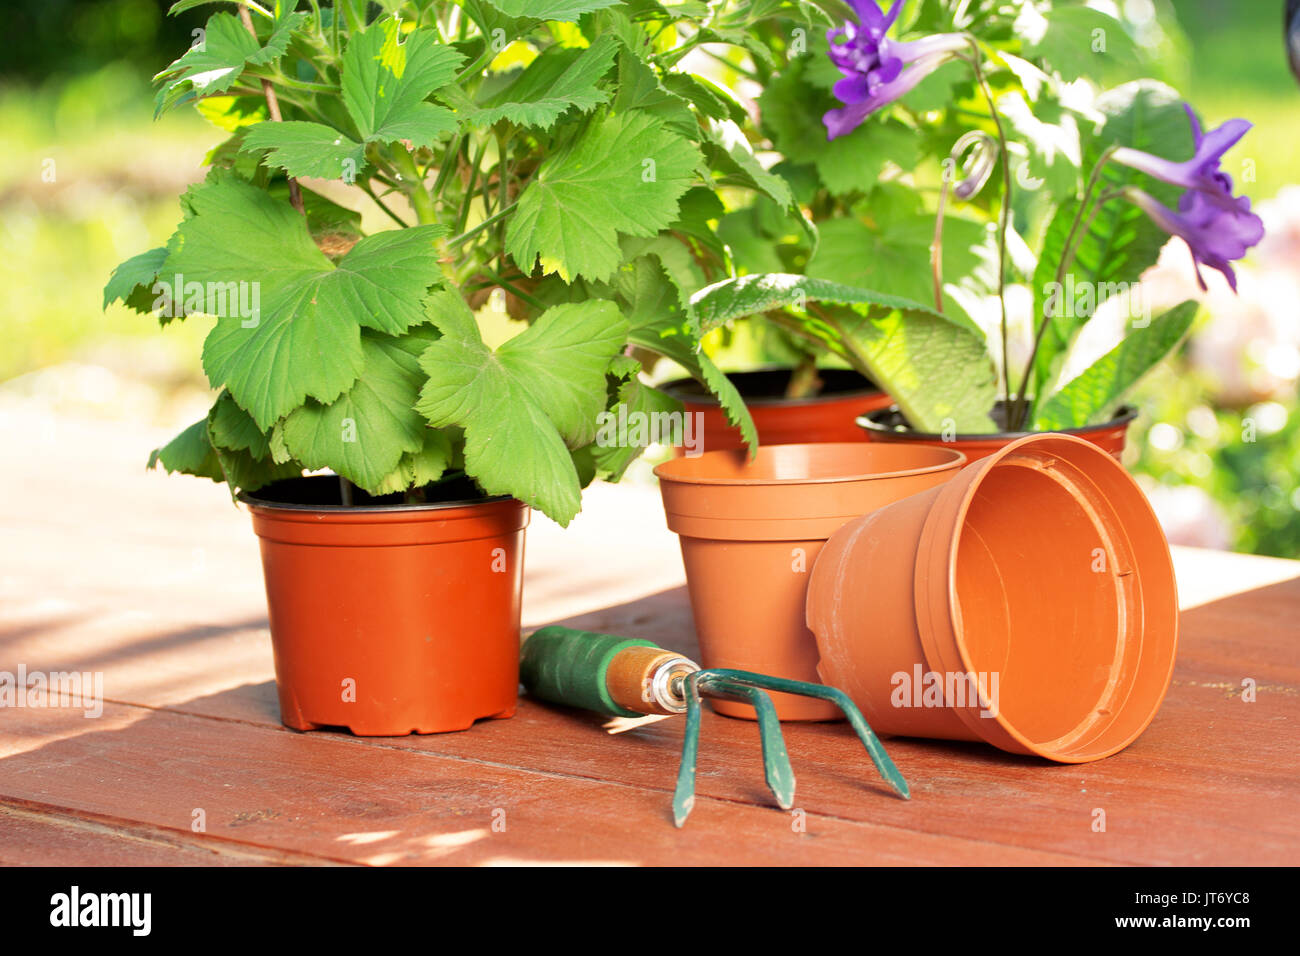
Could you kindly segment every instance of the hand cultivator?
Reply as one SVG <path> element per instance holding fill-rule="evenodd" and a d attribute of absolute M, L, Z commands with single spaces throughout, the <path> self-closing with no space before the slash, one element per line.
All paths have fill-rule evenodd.
<path fill-rule="evenodd" d="M 851 699 L 837 688 L 732 669 L 701 669 L 695 662 L 647 641 L 553 626 L 540 629 L 525 640 L 521 654 L 521 679 L 530 694 L 538 698 L 611 716 L 630 717 L 685 714 L 687 720 L 673 806 L 675 825 L 683 826 L 694 805 L 696 766 L 699 744 L 702 697 L 739 701 L 753 706 L 757 715 L 766 781 L 781 809 L 793 807 L 795 780 L 777 714 L 768 691 L 826 700 L 841 709 L 866 749 L 876 769 L 902 798 L 910 798 L 908 785 Z"/>

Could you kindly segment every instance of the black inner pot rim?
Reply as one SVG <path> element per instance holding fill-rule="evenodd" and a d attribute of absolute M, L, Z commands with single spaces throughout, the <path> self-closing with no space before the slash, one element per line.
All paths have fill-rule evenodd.
<path fill-rule="evenodd" d="M 1109 429 L 1130 423 L 1140 414 L 1135 406 L 1123 406 L 1112 420 L 1105 423 L 1061 430 L 1005 432 L 995 432 L 975 434 L 959 433 L 950 438 L 939 434 L 914 431 L 906 426 L 898 406 L 891 407 L 859 416 L 855 421 L 859 426 L 868 431 L 889 433 L 904 439 L 949 442 L 966 442 L 1015 439 L 1041 434 L 1066 434 L 1081 435 Z M 899 423 L 888 424 L 883 420 L 899 418 Z"/>
<path fill-rule="evenodd" d="M 829 382 L 820 394 L 798 399 L 788 399 L 778 395 L 748 395 L 743 383 L 769 379 L 774 382 L 788 383 L 792 369 L 778 367 L 724 373 L 737 388 L 746 404 L 752 406 L 792 406 L 809 405 L 877 395 L 883 393 L 879 387 L 852 369 L 829 368 L 818 370 L 823 379 L 833 378 L 842 383 L 853 382 L 852 387 L 842 387 L 838 390 Z M 656 387 L 678 400 L 701 404 L 717 405 L 717 399 L 693 378 L 682 378 L 663 383 Z M 780 388 L 773 387 L 773 391 L 783 391 L 783 383 Z"/>
<path fill-rule="evenodd" d="M 300 503 L 269 500 L 259 497 L 258 492 L 241 492 L 237 496 L 238 500 L 246 504 L 269 509 L 293 511 L 356 513 L 386 513 L 402 511 L 440 510 L 489 504 L 511 500 L 509 495 L 483 496 L 431 502 L 379 504 L 369 503 L 346 506 L 341 504 L 317 503 Z M 297 478 L 283 479 L 263 487 L 268 489 L 291 482 L 310 482 L 319 487 L 327 483 L 337 486 L 338 475 L 308 475 Z M 358 488 L 358 494 L 367 494 Z"/>

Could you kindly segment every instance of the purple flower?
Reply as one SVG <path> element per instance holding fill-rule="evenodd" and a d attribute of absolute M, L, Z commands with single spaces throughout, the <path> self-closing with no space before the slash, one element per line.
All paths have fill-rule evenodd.
<path fill-rule="evenodd" d="M 1235 200 L 1239 204 L 1227 209 L 1203 193 L 1190 190 L 1182 196 L 1177 214 L 1140 189 L 1130 188 L 1125 191 L 1126 196 L 1143 210 L 1165 231 L 1183 239 L 1189 247 L 1195 264 L 1198 282 L 1203 291 L 1208 288 L 1199 268 L 1202 264 L 1222 272 L 1232 289 L 1237 290 L 1236 276 L 1230 262 L 1244 257 L 1249 249 L 1263 239 L 1264 227 L 1259 217 L 1250 212 L 1250 201 L 1245 196 Z"/>
<path fill-rule="evenodd" d="M 1252 212 L 1249 198 L 1233 196 L 1233 180 L 1221 167 L 1222 158 L 1252 127 L 1251 123 L 1239 119 L 1231 120 L 1205 134 L 1191 109 L 1186 106 L 1195 141 L 1195 151 L 1192 159 L 1179 163 L 1126 147 L 1119 148 L 1113 154 L 1113 159 L 1162 181 L 1185 188 L 1176 213 L 1142 190 L 1130 186 L 1124 194 L 1166 231 L 1181 238 L 1188 244 L 1196 267 L 1198 281 L 1203 291 L 1207 287 L 1199 268 L 1202 264 L 1222 272 L 1235 292 L 1237 285 L 1231 261 L 1242 258 L 1265 235 L 1262 220 Z"/>
<path fill-rule="evenodd" d="M 834 94 L 846 106 L 826 112 L 823 118 L 830 140 L 851 132 L 873 112 L 906 94 L 955 52 L 967 46 L 969 41 L 959 34 L 940 34 L 909 42 L 893 40 L 885 35 L 897 18 L 903 0 L 896 0 L 886 15 L 873 0 L 847 0 L 859 19 L 828 31 L 829 57 L 844 77 L 834 85 Z"/>

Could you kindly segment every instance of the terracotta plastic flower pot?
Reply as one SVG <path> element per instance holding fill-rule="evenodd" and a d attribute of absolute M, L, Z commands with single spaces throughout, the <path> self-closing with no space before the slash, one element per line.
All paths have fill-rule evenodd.
<path fill-rule="evenodd" d="M 857 416 L 891 406 L 892 398 L 858 373 L 848 369 L 823 369 L 818 372 L 824 385 L 819 395 L 804 399 L 788 399 L 784 396 L 791 377 L 791 369 L 768 369 L 755 371 L 729 373 L 728 377 L 741 393 L 754 421 L 762 445 L 864 441 L 865 437 L 855 423 Z M 700 451 L 736 449 L 744 446 L 739 429 L 728 424 L 724 413 L 713 396 L 694 379 L 683 379 L 664 384 L 661 389 L 681 401 L 686 412 L 698 415 L 703 427 L 696 433 Z"/>
<path fill-rule="evenodd" d="M 741 451 L 721 451 L 670 460 L 657 468 L 669 528 L 679 536 L 703 666 L 744 669 L 796 680 L 817 681 L 817 643 L 805 624 L 805 602 L 809 573 L 826 539 L 843 524 L 864 513 L 949 480 L 965 462 L 961 454 L 951 449 L 889 445 L 831 443 L 763 446 L 752 463 Z M 838 710 L 826 703 L 775 693 L 776 710 L 782 719 L 819 720 L 838 718 Z M 714 702 L 716 711 L 732 716 L 753 718 L 753 708 L 740 703 Z"/>
<path fill-rule="evenodd" d="M 494 498 L 414 505 L 378 505 L 361 496 L 356 507 L 338 507 L 338 480 L 332 477 L 312 477 L 276 483 L 252 496 L 245 496 L 261 546 L 282 723 L 299 730 L 341 726 L 363 736 L 393 736 L 463 730 L 479 718 L 511 716 L 516 707 L 523 548 L 528 509 L 511 498 Z M 448 494 L 469 498 L 477 493 L 468 482 Z"/>
<path fill-rule="evenodd" d="M 877 731 L 897 735 L 985 741 L 1004 750 L 1072 763 L 1103 759 L 1133 742 L 1153 719 L 1169 685 L 1177 646 L 1178 610 L 1173 569 L 1166 540 L 1143 493 L 1120 465 L 1093 444 L 1062 434 L 1023 438 L 964 469 L 953 481 L 866 515 L 840 528 L 823 549 L 811 577 L 806 611 L 821 654 L 819 672 L 824 682 L 845 689 Z"/>
<path fill-rule="evenodd" d="M 962 451 L 970 461 L 977 461 L 1030 434 L 1048 434 L 1031 432 L 1005 432 L 973 435 L 959 434 L 950 436 L 912 431 L 898 408 L 894 406 L 862 415 L 856 423 L 870 441 L 879 442 L 920 444 L 956 448 Z M 1128 427 L 1138 414 L 1136 409 L 1126 406 L 1109 423 L 1066 430 L 1060 433 L 1074 435 L 1101 447 L 1119 462 L 1125 447 Z"/>

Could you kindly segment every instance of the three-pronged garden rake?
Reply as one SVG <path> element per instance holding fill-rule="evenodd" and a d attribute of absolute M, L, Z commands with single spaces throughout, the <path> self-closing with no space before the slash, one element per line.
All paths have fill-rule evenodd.
<path fill-rule="evenodd" d="M 673 805 L 675 824 L 681 828 L 693 808 L 701 718 L 701 697 L 713 697 L 751 704 L 757 716 L 766 781 L 781 809 L 793 807 L 795 780 L 776 710 L 768 691 L 831 701 L 843 712 L 866 749 L 876 769 L 902 798 L 909 798 L 909 787 L 862 715 L 845 693 L 833 687 L 730 669 L 702 669 L 691 660 L 646 641 L 553 626 L 540 629 L 526 639 L 521 652 L 521 680 L 531 695 L 548 701 L 620 717 L 685 714 L 687 720 Z"/>

